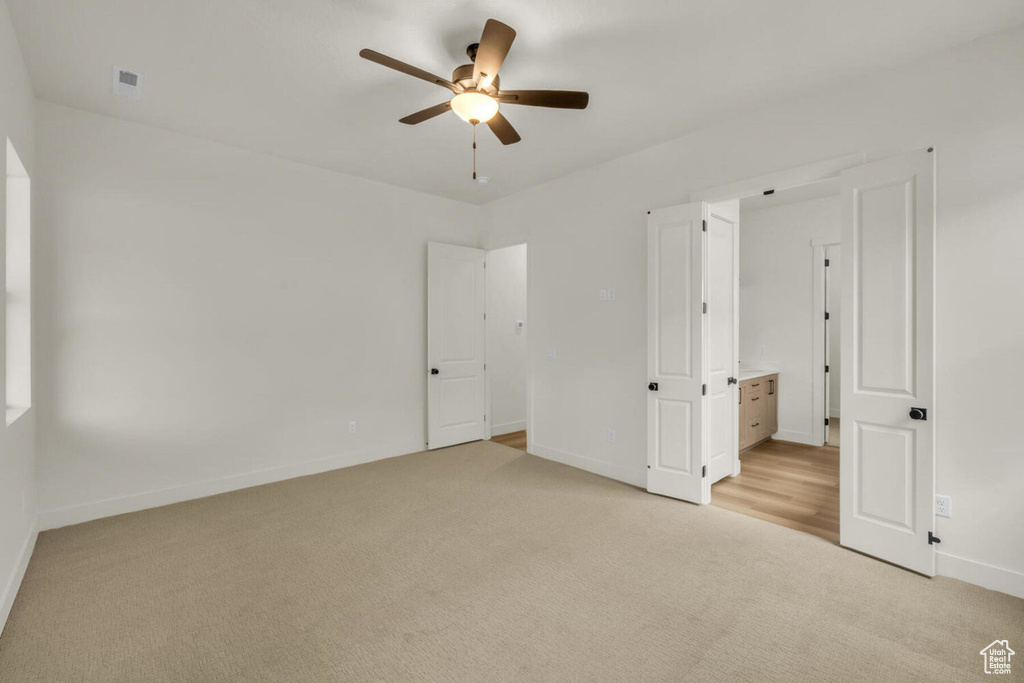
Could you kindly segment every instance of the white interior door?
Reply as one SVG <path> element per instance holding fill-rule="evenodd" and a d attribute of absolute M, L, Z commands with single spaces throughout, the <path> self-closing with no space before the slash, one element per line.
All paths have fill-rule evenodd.
<path fill-rule="evenodd" d="M 701 202 L 651 211 L 648 220 L 648 468 L 647 491 L 698 503 L 710 502 L 710 486 L 707 482 L 704 434 L 706 414 L 704 408 L 705 344 L 703 318 L 705 245 L 703 228 L 706 206 Z"/>
<path fill-rule="evenodd" d="M 929 543 L 933 526 L 934 466 L 934 154 L 923 151 L 860 166 L 842 173 L 842 370 L 840 383 L 842 396 L 840 544 L 930 576 L 935 574 L 934 546 Z"/>
<path fill-rule="evenodd" d="M 435 243 L 428 243 L 427 335 L 428 385 L 428 449 L 434 449 L 486 438 L 485 342 L 486 334 L 485 311 L 485 250 Z"/>
<path fill-rule="evenodd" d="M 738 384 L 734 381 L 738 374 L 737 298 L 738 242 L 740 207 L 739 199 L 707 205 L 707 218 L 706 312 L 705 319 L 707 345 L 706 402 L 707 417 L 708 469 L 709 484 L 713 484 L 726 476 L 739 474 L 738 439 Z"/>

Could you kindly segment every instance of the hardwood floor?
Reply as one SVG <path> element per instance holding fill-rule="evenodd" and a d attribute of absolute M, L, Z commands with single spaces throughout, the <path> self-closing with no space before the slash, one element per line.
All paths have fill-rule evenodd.
<path fill-rule="evenodd" d="M 834 447 L 816 447 L 771 440 L 740 455 L 742 473 L 736 477 L 727 477 L 712 486 L 712 504 L 717 506 L 819 536 L 837 544 L 839 540 L 839 449 Z"/>
<path fill-rule="evenodd" d="M 525 452 L 527 449 L 527 432 L 523 430 L 492 437 L 491 441 L 500 444 L 521 450 Z"/>

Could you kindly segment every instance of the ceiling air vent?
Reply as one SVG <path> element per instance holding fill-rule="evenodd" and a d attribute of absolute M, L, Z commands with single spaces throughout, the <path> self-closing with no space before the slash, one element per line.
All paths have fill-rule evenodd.
<path fill-rule="evenodd" d="M 141 99 L 143 80 L 143 75 L 138 73 L 117 67 L 113 68 L 113 92 L 116 94 L 126 96 L 137 100 Z"/>

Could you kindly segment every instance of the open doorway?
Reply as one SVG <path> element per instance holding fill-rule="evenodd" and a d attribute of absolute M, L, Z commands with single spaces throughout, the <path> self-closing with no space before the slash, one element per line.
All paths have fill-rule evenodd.
<path fill-rule="evenodd" d="M 929 148 L 865 163 L 861 154 L 696 192 L 689 203 L 648 211 L 648 442 L 647 491 L 699 504 L 712 503 L 828 538 L 844 546 L 929 576 L 935 575 L 934 494 L 935 452 L 934 406 L 935 149 Z M 765 380 L 777 405 L 777 419 L 741 460 L 737 447 L 733 474 L 716 483 L 711 466 L 715 441 L 735 441 L 738 423 L 710 418 L 716 367 L 707 345 L 717 339 L 708 301 L 715 301 L 715 262 L 710 253 L 716 207 L 738 200 L 742 206 L 733 230 L 740 252 L 738 318 L 734 327 L 740 339 L 738 359 L 722 394 L 732 397 L 733 415 L 743 415 L 743 395 L 758 398 L 749 427 L 761 428 Z M 839 186 L 839 238 L 797 234 L 796 260 L 790 260 L 795 218 L 762 222 L 742 212 L 743 199 L 782 196 L 826 187 L 837 178 Z M 843 244 L 841 284 L 840 378 L 841 449 L 825 446 L 825 420 L 831 409 L 824 380 L 827 343 L 824 243 Z M 791 314 L 807 314 L 804 331 L 793 333 Z M 762 319 L 763 329 L 753 336 L 746 309 Z M 784 358 L 795 347 L 802 363 L 788 364 Z M 760 447 L 764 456 L 758 472 L 752 456 Z M 758 380 L 757 395 L 752 384 L 745 391 L 741 379 Z M 835 476 L 838 484 L 815 480 Z M 790 288 L 794 276 L 806 281 Z M 773 267 L 771 278 L 758 274 Z M 778 316 L 764 314 L 772 305 Z"/>
<path fill-rule="evenodd" d="M 736 475 L 712 483 L 711 502 L 715 505 L 839 542 L 840 465 L 838 448 L 823 447 L 822 425 L 830 398 L 827 390 L 816 390 L 816 363 L 827 362 L 830 348 L 823 344 L 839 341 L 838 332 L 828 341 L 826 329 L 819 330 L 825 314 L 816 312 L 830 290 L 817 269 L 824 266 L 824 244 L 839 245 L 841 212 L 838 177 L 740 199 L 737 336 L 739 352 L 737 382 L 739 465 Z M 820 333 L 825 339 L 819 353 L 814 351 Z M 838 410 L 839 388 L 834 384 L 834 399 Z"/>
<path fill-rule="evenodd" d="M 528 252 L 526 243 L 487 251 L 486 261 L 487 317 L 487 373 L 489 385 L 489 419 L 491 440 L 523 451 L 527 451 L 527 399 L 528 377 L 527 320 L 527 302 Z"/>

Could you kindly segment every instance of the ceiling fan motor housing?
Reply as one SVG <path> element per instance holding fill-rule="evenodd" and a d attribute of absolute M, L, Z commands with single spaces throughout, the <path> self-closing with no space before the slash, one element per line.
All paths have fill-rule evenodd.
<path fill-rule="evenodd" d="M 478 89 L 473 85 L 474 67 L 473 63 L 457 67 L 453 72 L 451 81 L 465 90 L 471 90 Z M 479 88 L 481 91 L 493 96 L 499 91 L 500 76 L 495 76 L 492 82 L 489 86 L 483 88 Z"/>

